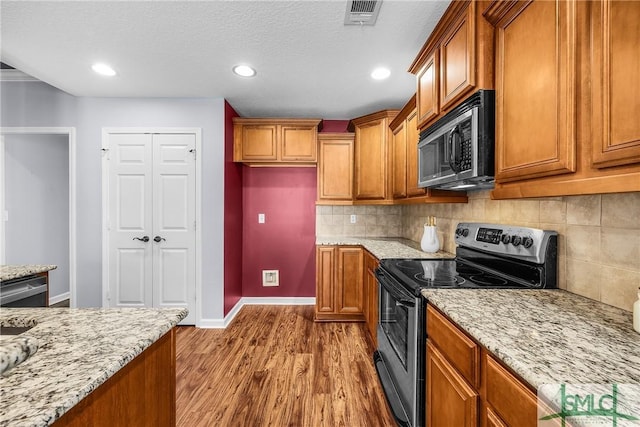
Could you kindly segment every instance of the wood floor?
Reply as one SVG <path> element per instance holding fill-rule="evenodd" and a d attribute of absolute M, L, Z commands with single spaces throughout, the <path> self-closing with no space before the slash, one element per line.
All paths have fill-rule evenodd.
<path fill-rule="evenodd" d="M 177 426 L 182 427 L 213 426 L 237 426 L 250 427 L 271 426 L 314 427 L 318 426 L 373 427 L 395 425 L 388 411 L 371 358 L 372 349 L 367 342 L 363 323 L 313 323 L 313 306 L 244 306 L 230 326 L 223 330 L 178 327 L 177 335 Z"/>

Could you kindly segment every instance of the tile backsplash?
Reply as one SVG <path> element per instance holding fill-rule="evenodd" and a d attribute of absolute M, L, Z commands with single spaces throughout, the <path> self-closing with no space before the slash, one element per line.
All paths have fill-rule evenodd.
<path fill-rule="evenodd" d="M 402 206 L 316 206 L 316 235 L 321 236 L 369 237 L 399 237 L 402 233 Z M 351 215 L 356 215 L 356 223 L 351 223 Z"/>
<path fill-rule="evenodd" d="M 402 208 L 402 236 L 418 242 L 421 238 L 426 217 L 430 215 L 436 215 L 443 249 L 449 252 L 455 252 L 454 233 L 458 221 L 467 221 L 508 224 L 553 230 L 559 232 L 559 286 L 571 292 L 631 311 L 640 283 L 640 193 L 620 193 L 600 195 L 574 196 L 513 200 L 490 200 L 490 191 L 470 192 L 468 204 L 407 205 Z"/>
<path fill-rule="evenodd" d="M 564 289 L 630 311 L 640 285 L 640 193 L 621 193 L 601 195 L 574 196 L 511 200 L 490 200 L 490 191 L 470 192 L 468 204 L 428 204 L 397 206 L 316 206 L 316 234 L 321 236 L 404 237 L 417 242 L 421 239 L 426 218 L 431 215 L 437 217 L 439 235 L 443 250 L 455 253 L 454 232 L 458 222 L 467 221 L 509 224 L 554 230 L 559 233 L 559 286 Z M 356 223 L 351 225 L 350 218 L 352 214 L 356 214 Z"/>

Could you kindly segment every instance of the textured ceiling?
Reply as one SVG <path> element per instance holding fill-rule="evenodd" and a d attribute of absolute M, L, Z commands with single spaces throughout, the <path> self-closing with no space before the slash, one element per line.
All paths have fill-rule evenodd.
<path fill-rule="evenodd" d="M 415 77 L 406 71 L 450 2 L 384 0 L 375 26 L 343 26 L 347 1 L 119 1 L 51 1 L 39 2 L 2 0 L 0 4 L 0 60 L 75 96 L 140 97 L 225 97 L 242 116 L 320 117 L 328 119 L 348 119 L 386 108 L 400 108 L 415 91 Z M 109 62 L 119 72 L 115 78 L 107 79 L 94 74 L 89 66 L 96 61 Z M 237 77 L 230 70 L 237 63 L 248 63 L 257 69 L 258 75 L 251 79 Z M 391 77 L 384 81 L 374 81 L 369 75 L 373 68 L 382 65 L 392 69 Z"/>

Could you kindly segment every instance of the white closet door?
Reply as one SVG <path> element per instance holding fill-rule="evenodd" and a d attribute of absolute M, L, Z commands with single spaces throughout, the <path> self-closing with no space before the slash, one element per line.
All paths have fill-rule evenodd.
<path fill-rule="evenodd" d="M 108 268 L 109 276 L 109 307 L 188 307 L 189 315 L 180 324 L 195 324 L 196 310 L 195 222 L 196 216 L 195 161 L 196 135 L 192 133 L 146 134 L 111 133 L 108 138 L 109 186 L 108 194 L 109 228 Z"/>
<path fill-rule="evenodd" d="M 143 307 L 152 305 L 153 268 L 151 238 L 153 214 L 152 197 L 152 136 L 148 134 L 111 134 L 109 140 L 109 212 L 109 273 L 110 307 Z"/>
<path fill-rule="evenodd" d="M 195 134 L 155 134 L 153 141 L 153 230 L 152 242 L 154 266 L 153 271 L 153 307 L 185 307 L 189 309 L 189 315 L 182 324 L 195 324 Z"/>

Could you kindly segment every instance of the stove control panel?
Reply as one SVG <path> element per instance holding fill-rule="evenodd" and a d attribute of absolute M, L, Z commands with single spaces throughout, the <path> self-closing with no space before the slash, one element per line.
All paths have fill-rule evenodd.
<path fill-rule="evenodd" d="M 455 232 L 455 241 L 458 246 L 479 249 L 489 252 L 513 257 L 533 262 L 540 263 L 544 262 L 545 255 L 549 245 L 550 236 L 557 236 L 557 232 L 524 227 L 477 223 L 459 223 Z"/>

